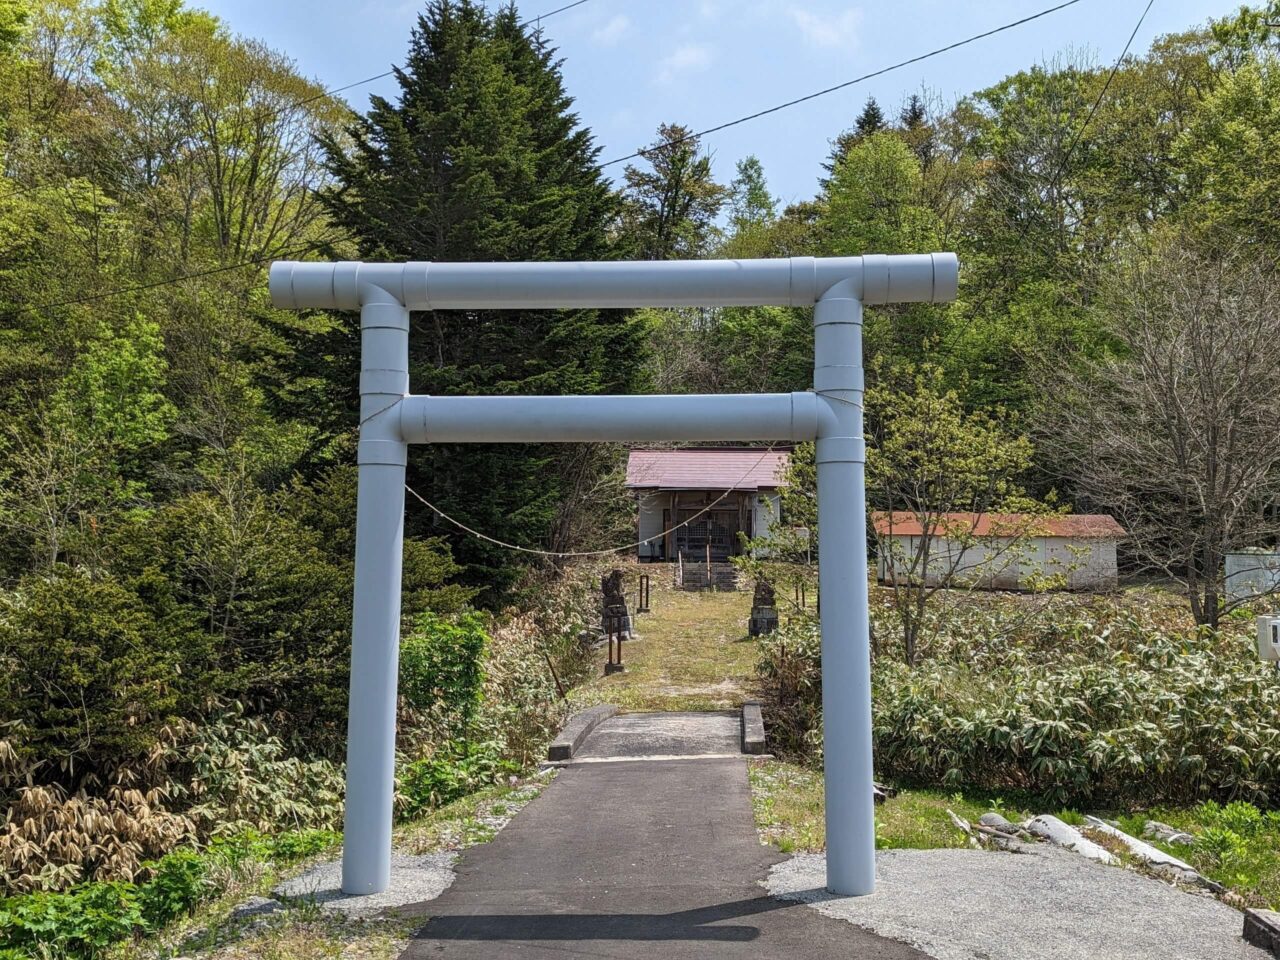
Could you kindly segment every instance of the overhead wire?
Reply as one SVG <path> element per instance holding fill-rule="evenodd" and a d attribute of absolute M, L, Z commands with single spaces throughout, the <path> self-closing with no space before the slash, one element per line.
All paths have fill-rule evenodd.
<path fill-rule="evenodd" d="M 397 69 L 394 65 L 391 69 L 336 87 L 325 89 L 292 102 L 267 113 L 268 118 L 277 119 L 294 110 L 306 105 L 335 95 L 394 75 Z M 517 26 L 524 28 L 535 24 L 540 28 L 542 20 L 547 19 L 592 1 L 590 0 L 575 0 L 575 1 L 520 22 Z M 0 193 L 0 200 L 43 189 L 60 189 L 72 181 L 68 180 L 58 184 L 37 183 Z"/>
<path fill-rule="evenodd" d="M 632 153 L 608 161 L 600 165 L 602 169 L 628 160 L 646 157 L 650 154 L 748 122 L 830 94 L 945 53 L 1036 20 L 1081 2 L 1081 0 L 1066 0 L 1035 13 L 862 75 L 829 87 L 675 139 L 654 147 L 642 148 Z"/>
<path fill-rule="evenodd" d="M 1148 0 L 1121 52 L 1114 62 L 1102 87 L 1094 101 L 1084 121 L 1075 133 L 1049 181 L 1047 193 L 1057 189 L 1071 159 L 1086 130 L 1095 117 L 1130 49 L 1132 44 L 1154 4 L 1155 0 Z M 955 341 L 966 332 L 973 322 L 972 313 L 960 328 L 944 343 L 944 352 L 948 351 L 955 345 Z M 1015 248 L 1026 240 L 1031 222 L 1027 217 L 1014 241 Z"/>
<path fill-rule="evenodd" d="M 668 146 L 714 133 L 794 106 L 927 59 L 1020 26 L 1081 2 L 1081 0 L 1067 0 L 1032 14 L 850 80 L 769 108 L 752 113 L 670 142 Z M 7 307 L 3 312 L 12 313 L 19 309 L 38 311 L 71 304 L 89 299 L 97 300 L 164 285 L 168 282 L 177 283 L 207 273 L 195 273 L 133 287 L 105 291 L 91 296 L 70 301 Z M 521 23 L 522 27 L 581 5 L 590 0 L 578 0 Z M 652 153 L 653 149 L 644 149 L 599 165 L 600 169 Z M 209 272 L 223 272 L 264 261 L 260 259 L 220 268 Z M 356 83 L 369 82 L 391 74 L 388 72 Z"/>
<path fill-rule="evenodd" d="M 663 539 L 708 513 L 735 491 L 763 464 L 768 455 L 776 450 L 777 442 L 770 444 L 748 470 L 716 499 L 688 518 L 672 527 L 648 538 L 610 548 L 590 551 L 551 551 L 527 547 L 506 542 L 477 530 L 456 519 L 429 501 L 407 484 L 405 488 L 408 493 L 441 518 L 471 536 L 507 550 L 550 558 L 565 559 L 599 557 L 634 549 L 657 540 Z"/>

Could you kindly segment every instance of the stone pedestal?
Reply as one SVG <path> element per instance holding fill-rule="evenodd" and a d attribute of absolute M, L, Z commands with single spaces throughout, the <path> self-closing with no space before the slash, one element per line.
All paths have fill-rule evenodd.
<path fill-rule="evenodd" d="M 749 635 L 754 637 L 774 632 L 778 626 L 778 615 L 775 608 L 752 607 L 749 625 Z"/>
<path fill-rule="evenodd" d="M 771 584 L 761 578 L 756 582 L 749 624 L 749 635 L 754 637 L 774 632 L 778 625 L 778 616 L 775 604 L 776 600 L 774 588 Z"/>

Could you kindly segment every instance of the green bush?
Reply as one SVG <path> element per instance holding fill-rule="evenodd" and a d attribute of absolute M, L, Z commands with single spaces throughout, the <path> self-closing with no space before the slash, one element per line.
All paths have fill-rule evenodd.
<path fill-rule="evenodd" d="M 31 769 L 44 768 L 40 781 L 55 773 L 69 791 L 88 773 L 105 780 L 122 765 L 141 765 L 166 726 L 195 708 L 198 694 L 189 675 L 198 673 L 202 644 L 183 612 L 147 602 L 134 590 L 113 580 L 60 568 L 48 576 L 28 576 L 0 600 L 0 728 L 10 724 L 21 731 L 14 747 Z"/>
<path fill-rule="evenodd" d="M 193 740 L 176 750 L 183 764 L 190 770 L 190 793 L 194 804 L 186 814 L 197 826 L 202 836 L 239 834 L 247 830 L 272 831 L 284 826 L 294 830 L 335 827 L 341 821 L 344 784 L 341 768 L 324 758 L 301 758 L 278 737 L 271 734 L 263 721 L 239 716 L 236 710 L 229 716 L 196 729 Z"/>
<path fill-rule="evenodd" d="M 1258 661 L 1249 637 L 1228 633 L 1160 628 L 1158 611 L 1129 611 L 1100 600 L 1089 610 L 1076 605 L 1074 614 L 1025 622 L 985 601 L 978 601 L 935 626 L 927 658 L 913 669 L 885 655 L 877 658 L 873 672 L 873 734 L 878 775 L 904 782 L 1005 793 L 1021 790 L 1055 805 L 1150 804 L 1238 798 L 1265 805 L 1280 801 L 1280 676 Z M 774 720 L 781 743 L 794 749 L 815 748 L 821 741 L 818 648 L 810 627 L 797 625 L 761 642 L 761 672 L 778 702 Z"/>
<path fill-rule="evenodd" d="M 151 928 L 157 928 L 181 916 L 190 914 L 198 903 L 211 889 L 206 861 L 193 850 L 179 850 L 171 853 L 154 863 L 148 865 L 152 877 L 137 892 L 143 921 Z"/>
<path fill-rule="evenodd" d="M 272 838 L 269 843 L 269 858 L 279 863 L 292 863 L 328 851 L 341 843 L 342 835 L 332 830 L 314 829 L 289 832 Z"/>
<path fill-rule="evenodd" d="M 411 817 L 443 805 L 496 782 L 504 776 L 519 773 L 519 765 L 502 758 L 501 745 L 493 741 L 474 742 L 454 740 L 442 745 L 431 757 L 408 764 L 400 772 L 398 787 L 400 805 L 403 816 Z"/>
<path fill-rule="evenodd" d="M 583 646 L 577 642 L 577 631 L 567 631 L 559 624 L 540 625 L 536 616 L 520 615 L 509 619 L 493 630 L 486 660 L 482 707 L 477 717 L 475 736 L 502 744 L 502 755 L 522 768 L 533 764 L 544 755 L 546 746 L 565 718 L 567 707 L 559 692 L 552 671 L 553 663 L 562 684 L 567 686 L 581 674 L 579 659 Z"/>
<path fill-rule="evenodd" d="M 325 830 L 304 830 L 269 836 L 250 829 L 235 835 L 216 838 L 202 854 L 190 849 L 177 850 L 145 866 L 150 878 L 143 883 L 94 881 L 59 893 L 41 891 L 0 899 L 0 960 L 15 960 L 44 955 L 56 958 L 94 958 L 105 949 L 139 933 L 158 930 L 174 920 L 192 913 L 200 902 L 221 892 L 211 867 L 227 867 L 234 875 L 249 861 L 291 862 L 326 851 L 341 841 L 338 834 Z"/>
<path fill-rule="evenodd" d="M 1203 631 L 1166 634 L 1132 618 L 1099 632 L 1080 624 L 1053 654 L 992 638 L 984 656 L 961 661 L 958 649 L 910 671 L 893 662 L 877 670 L 874 687 L 875 739 L 879 768 L 884 775 L 997 791 L 1023 789 L 1062 804 L 1186 802 L 1211 798 L 1242 798 L 1265 804 L 1280 798 L 1280 677 L 1259 662 L 1246 639 Z"/>
<path fill-rule="evenodd" d="M 757 667 L 763 690 L 771 702 L 766 714 L 769 740 L 786 753 L 805 755 L 821 749 L 821 640 L 817 622 L 809 617 L 797 617 L 784 624 L 777 631 L 759 637 Z"/>
<path fill-rule="evenodd" d="M 89 883 L 64 893 L 33 893 L 0 901 L 0 942 L 10 949 L 26 950 L 29 956 L 42 948 L 56 956 L 94 957 L 113 944 L 127 938 L 145 923 L 136 885 L 126 882 Z"/>
<path fill-rule="evenodd" d="M 481 702 L 484 677 L 484 659 L 489 640 L 482 617 L 472 611 L 449 621 L 431 612 L 420 614 L 402 641 L 400 651 L 400 690 L 407 703 L 427 717 L 443 740 L 465 737 L 471 726 Z"/>

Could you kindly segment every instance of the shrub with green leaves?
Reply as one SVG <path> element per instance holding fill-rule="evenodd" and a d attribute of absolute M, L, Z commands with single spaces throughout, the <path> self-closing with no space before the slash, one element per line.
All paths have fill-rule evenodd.
<path fill-rule="evenodd" d="M 496 782 L 504 776 L 519 773 L 519 765 L 502 757 L 501 744 L 494 741 L 472 741 L 454 740 L 443 744 L 431 757 L 410 763 L 401 770 L 398 783 L 399 805 L 404 816 L 411 817 L 443 805 Z"/>
<path fill-rule="evenodd" d="M 485 654 L 489 639 L 482 616 L 471 611 L 449 620 L 429 611 L 420 615 L 400 643 L 400 690 L 407 703 L 426 718 L 444 740 L 465 737 L 481 704 Z"/>
<path fill-rule="evenodd" d="M 193 740 L 176 751 L 190 770 L 190 794 L 194 803 L 186 814 L 198 827 L 202 836 L 239 834 L 247 830 L 278 831 L 282 826 L 294 830 L 335 827 L 341 821 L 344 784 L 341 767 L 323 758 L 304 758 L 271 733 L 262 720 L 241 717 L 237 709 L 227 717 L 196 729 Z"/>
<path fill-rule="evenodd" d="M 784 624 L 775 632 L 761 636 L 758 641 L 757 672 L 771 704 L 766 716 L 770 741 L 786 753 L 807 754 L 821 746 L 821 639 L 817 621 L 808 617 L 797 617 Z"/>
<path fill-rule="evenodd" d="M 1052 653 L 991 637 L 983 655 L 937 657 L 911 672 L 898 663 L 883 662 L 876 672 L 874 688 L 874 732 L 879 770 L 887 776 L 997 791 L 1021 788 L 1061 804 L 1185 802 L 1210 798 L 1241 798 L 1264 804 L 1280 799 L 1280 676 L 1259 662 L 1246 638 L 1203 630 L 1167 634 L 1132 617 L 1099 632 L 1087 624 L 1076 625 Z"/>
<path fill-rule="evenodd" d="M 202 853 L 186 847 L 144 865 L 146 882 L 92 881 L 62 892 L 39 891 L 0 899 L 0 960 L 24 960 L 32 956 L 84 960 L 100 956 L 107 948 L 140 933 L 157 931 L 180 917 L 191 915 L 200 902 L 223 892 L 216 876 L 239 873 L 250 862 L 288 863 L 326 851 L 341 841 L 338 834 L 325 830 L 301 830 L 270 836 L 251 830 L 214 839 Z"/>
<path fill-rule="evenodd" d="M 161 730 L 195 708 L 197 694 L 183 670 L 196 671 L 203 647 L 188 618 L 176 610 L 165 613 L 134 590 L 115 580 L 57 567 L 50 574 L 25 577 L 13 591 L 0 596 L 0 721 L 22 731 L 12 742 L 40 782 L 55 774 L 63 785 L 73 790 L 83 776 L 94 773 L 104 781 L 123 764 L 139 764 L 161 738 Z"/>
<path fill-rule="evenodd" d="M 1052 617 L 1027 617 L 1020 602 L 976 601 L 937 625 L 927 657 L 914 668 L 882 655 L 873 669 L 873 735 L 878 775 L 907 783 L 1038 795 L 1057 805 L 1144 804 L 1242 799 L 1265 806 L 1280 801 L 1280 675 L 1259 661 L 1247 634 L 1160 626 L 1159 611 L 1126 608 L 1123 603 L 1100 600 L 1087 604 L 1067 598 Z M 813 629 L 800 623 L 761 643 L 761 672 L 778 702 L 773 715 L 780 744 L 796 750 L 820 745 L 819 652 Z M 1008 611 L 1022 609 L 1021 621 Z"/>
<path fill-rule="evenodd" d="M 157 862 L 148 865 L 152 877 L 138 889 L 138 899 L 143 921 L 148 927 L 157 928 L 180 916 L 190 914 L 198 903 L 210 892 L 212 886 L 208 879 L 208 867 L 205 859 L 193 850 L 185 849 L 172 852 Z"/>
<path fill-rule="evenodd" d="M 64 893 L 37 892 L 0 901 L 0 944 L 21 951 L 19 955 L 40 955 L 37 951 L 57 957 L 94 957 L 113 944 L 125 939 L 145 924 L 137 887 L 131 883 L 121 881 L 90 883 Z"/>

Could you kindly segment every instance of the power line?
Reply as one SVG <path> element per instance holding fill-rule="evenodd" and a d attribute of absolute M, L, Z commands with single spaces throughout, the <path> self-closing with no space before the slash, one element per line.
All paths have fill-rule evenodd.
<path fill-rule="evenodd" d="M 1075 150 L 1100 107 L 1114 79 L 1128 54 L 1132 44 L 1156 0 L 1148 0 L 1121 52 L 1114 62 L 1102 87 L 1094 101 L 1083 123 L 1077 130 L 1048 184 L 1048 191 L 1052 192 L 1060 186 L 1060 178 L 1064 175 Z M 948 338 L 943 351 L 948 352 L 954 345 L 956 340 L 967 331 L 973 321 L 975 315 L 971 314 L 957 332 Z M 1014 242 L 1015 247 L 1023 242 L 1027 237 L 1031 221 L 1026 218 Z"/>
<path fill-rule="evenodd" d="M 1067 0 L 1056 5 L 1024 17 L 842 83 L 707 129 L 672 142 L 668 146 L 700 137 L 768 115 L 848 87 L 874 77 L 879 76 L 1025 24 L 1081 2 L 1081 0 Z M 127 288 L 106 291 L 75 300 L 35 305 L 26 309 L 40 310 L 110 297 L 174 283 L 209 274 L 206 272 L 186 275 Z M 602 168 L 651 153 L 652 149 L 640 151 L 602 164 Z M 589 0 L 577 1 L 558 8 L 543 16 L 550 16 L 579 6 Z M 263 261 L 266 257 L 240 264 L 219 268 L 211 272 L 224 272 Z"/>
<path fill-rule="evenodd" d="M 441 518 L 471 536 L 507 550 L 551 558 L 569 559 L 605 556 L 636 548 L 665 537 L 686 526 L 709 512 L 724 500 L 752 475 L 763 463 L 767 456 L 774 451 L 777 443 L 772 442 L 746 472 L 717 498 L 702 509 L 674 526 L 655 535 L 641 540 L 602 550 L 559 552 L 526 547 L 506 542 L 476 530 L 449 515 L 423 497 L 411 487 L 405 484 L 406 491 Z"/>
<path fill-rule="evenodd" d="M 274 119 L 278 118 L 293 110 L 319 100 L 327 98 L 354 88 L 392 76 L 397 71 L 394 67 L 389 70 L 333 88 L 326 89 L 288 104 L 267 115 Z M 522 29 L 537 23 L 540 29 L 541 21 L 592 1 L 590 0 L 577 0 L 521 22 L 517 26 Z M 56 189 L 67 185 L 71 181 L 65 181 L 56 187 L 49 184 L 34 184 L 11 190 L 0 195 L 1 200 L 46 188 Z"/>
<path fill-rule="evenodd" d="M 392 76 L 397 70 L 393 68 L 375 75 L 318 93 L 298 101 L 285 109 L 294 109 L 299 106 L 363 85 Z M 591 0 L 575 0 L 575 1 L 521 22 L 517 25 L 522 29 L 531 25 L 537 24 L 540 28 L 541 21 L 589 2 Z"/>
<path fill-rule="evenodd" d="M 629 160 L 644 157 L 659 150 L 708 135 L 824 96 L 953 50 L 1033 21 L 1076 4 L 1081 0 L 1064 0 L 1066 1 L 1033 14 L 874 71 L 815 92 L 682 137 L 665 143 L 658 147 L 641 149 L 601 164 L 601 169 Z"/>

